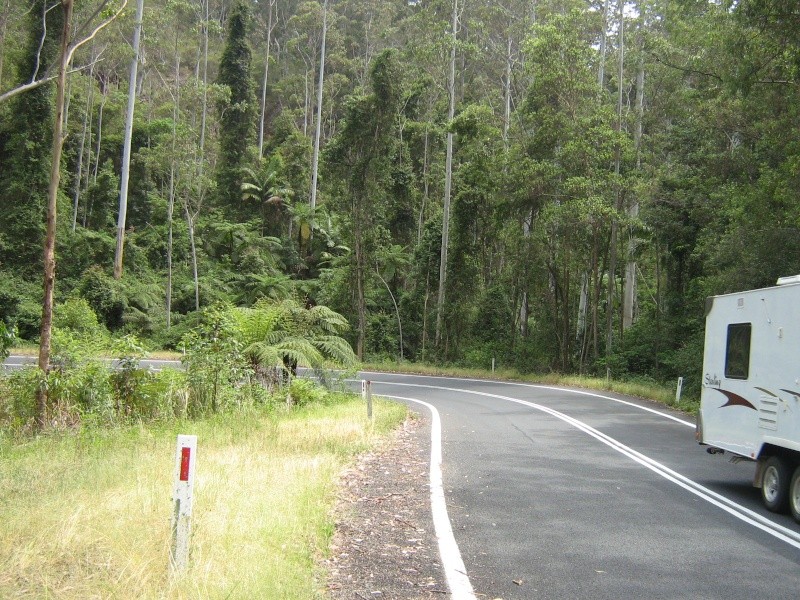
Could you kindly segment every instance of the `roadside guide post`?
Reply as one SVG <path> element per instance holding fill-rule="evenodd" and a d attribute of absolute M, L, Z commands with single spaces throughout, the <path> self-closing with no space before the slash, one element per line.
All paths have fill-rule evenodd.
<path fill-rule="evenodd" d="M 367 415 L 369 419 L 373 419 L 372 402 L 371 381 L 367 380 L 362 380 L 362 398 L 366 401 L 367 405 Z"/>
<path fill-rule="evenodd" d="M 678 380 L 675 400 L 676 404 L 680 402 L 682 391 L 683 381 L 683 377 L 679 377 Z"/>
<path fill-rule="evenodd" d="M 177 435 L 175 471 L 173 494 L 173 505 L 171 562 L 175 572 L 184 572 L 188 566 L 189 544 L 191 533 L 191 520 L 196 459 L 197 437 L 193 435 Z"/>

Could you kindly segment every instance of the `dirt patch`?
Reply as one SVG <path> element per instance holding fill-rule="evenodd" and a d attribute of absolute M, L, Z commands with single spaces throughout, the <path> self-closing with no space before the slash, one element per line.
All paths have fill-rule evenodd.
<path fill-rule="evenodd" d="M 419 417 L 411 417 L 377 450 L 361 456 L 355 466 L 344 473 L 331 556 L 326 565 L 328 572 L 328 594 L 334 600 L 375 599 L 415 599 L 446 598 L 449 593 L 442 571 L 431 515 L 429 476 L 430 444 L 427 424 Z"/>

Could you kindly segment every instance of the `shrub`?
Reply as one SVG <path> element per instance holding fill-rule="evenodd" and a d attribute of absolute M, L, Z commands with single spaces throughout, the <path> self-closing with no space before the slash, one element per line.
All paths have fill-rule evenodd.
<path fill-rule="evenodd" d="M 0 319 L 0 362 L 4 360 L 8 357 L 10 348 L 14 338 L 13 332 L 9 331 L 4 322 Z"/>
<path fill-rule="evenodd" d="M 324 401 L 327 395 L 327 391 L 316 383 L 308 379 L 294 378 L 289 385 L 289 394 L 293 405 L 302 406 L 314 403 L 320 403 Z"/>

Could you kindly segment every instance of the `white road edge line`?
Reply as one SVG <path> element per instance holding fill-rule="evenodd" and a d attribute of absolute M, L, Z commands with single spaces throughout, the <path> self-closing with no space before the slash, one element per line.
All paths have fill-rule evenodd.
<path fill-rule="evenodd" d="M 443 376 L 408 374 L 398 374 L 407 377 L 450 379 L 448 380 L 499 384 L 503 385 L 532 388 L 571 393 L 581 395 L 585 395 L 607 400 L 622 404 L 666 418 L 688 427 L 695 428 L 696 424 L 679 418 L 664 412 L 621 399 L 588 391 L 538 384 L 529 384 L 518 382 L 513 382 L 472 378 L 462 378 Z M 383 375 L 393 375 L 396 373 L 390 373 L 375 371 L 361 371 L 361 373 L 367 373 Z"/>
<path fill-rule="evenodd" d="M 486 392 L 438 386 L 372 380 L 372 383 L 443 390 L 495 398 L 527 406 L 551 415 L 590 435 L 599 441 L 657 474 L 737 518 L 800 550 L 800 534 L 770 520 L 724 496 L 713 491 L 674 471 L 662 464 L 638 452 L 583 422 L 551 408 L 528 401 Z"/>
<path fill-rule="evenodd" d="M 442 444 L 441 421 L 437 408 L 426 402 L 406 397 L 385 395 L 381 394 L 381 397 L 413 402 L 424 406 L 430 411 L 432 419 L 431 426 L 431 454 L 429 475 L 432 516 L 443 568 L 451 595 L 454 600 L 477 600 L 470 582 L 457 544 L 453 532 L 447 511 L 447 507 L 444 492 L 441 466 L 442 462 Z"/>

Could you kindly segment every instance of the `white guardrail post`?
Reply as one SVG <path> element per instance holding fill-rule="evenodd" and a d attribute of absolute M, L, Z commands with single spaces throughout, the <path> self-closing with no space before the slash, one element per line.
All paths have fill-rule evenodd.
<path fill-rule="evenodd" d="M 174 484 L 173 491 L 173 503 L 171 563 L 176 572 L 182 572 L 187 569 L 189 556 L 189 545 L 191 533 L 191 520 L 196 459 L 197 441 L 197 436 L 191 435 L 178 435 L 177 439 Z"/>
<path fill-rule="evenodd" d="M 362 380 L 362 398 L 366 401 L 367 405 L 367 415 L 369 419 L 373 419 L 372 400 L 371 381 L 367 380 Z"/>

